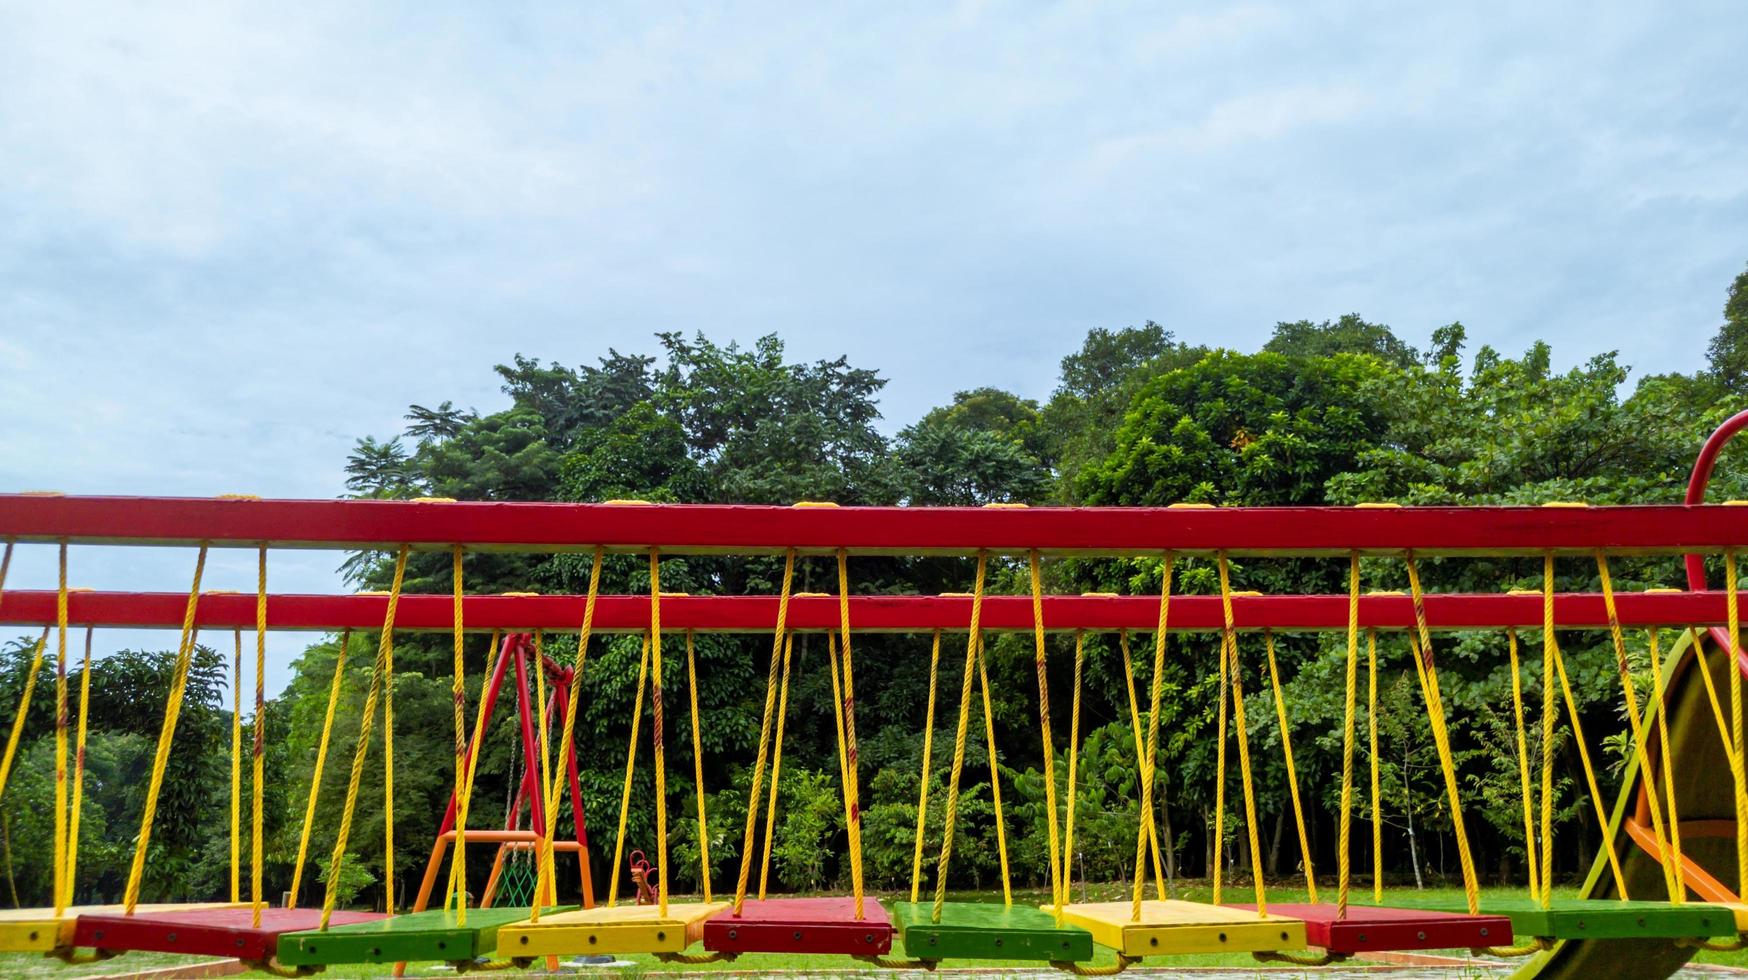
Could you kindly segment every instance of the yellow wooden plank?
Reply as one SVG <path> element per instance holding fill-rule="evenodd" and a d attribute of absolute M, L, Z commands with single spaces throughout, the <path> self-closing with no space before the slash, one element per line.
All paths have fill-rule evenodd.
<path fill-rule="evenodd" d="M 701 939 L 704 922 L 729 906 L 724 902 L 702 903 L 670 903 L 666 917 L 660 914 L 657 905 L 601 907 L 543 915 L 538 922 L 524 920 L 500 927 L 498 934 L 498 955 L 508 958 L 595 953 L 680 952 Z"/>
<path fill-rule="evenodd" d="M 1708 902 L 1702 903 L 1713 908 L 1721 909 L 1731 914 L 1738 933 L 1748 934 L 1748 903 L 1733 903 Z"/>
<path fill-rule="evenodd" d="M 70 946 L 78 916 L 85 914 L 118 914 L 126 910 L 122 905 L 69 906 L 58 918 L 52 908 L 0 909 L 0 952 L 49 952 Z M 222 903 L 198 903 L 194 904 L 143 904 L 136 907 L 137 912 L 155 912 L 227 907 Z"/>
<path fill-rule="evenodd" d="M 1144 900 L 1139 921 L 1133 921 L 1130 901 L 1070 904 L 1063 907 L 1064 922 L 1089 930 L 1097 943 L 1131 956 L 1145 956 L 1229 952 L 1260 952 L 1304 949 L 1307 945 L 1305 924 L 1298 920 L 1274 915 L 1258 916 L 1255 912 L 1180 900 Z M 1045 911 L 1054 912 L 1054 906 L 1044 906 Z"/>

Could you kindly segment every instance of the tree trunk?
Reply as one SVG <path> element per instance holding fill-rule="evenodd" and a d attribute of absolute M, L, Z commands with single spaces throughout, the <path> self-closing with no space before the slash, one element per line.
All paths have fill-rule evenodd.
<path fill-rule="evenodd" d="M 1171 819 L 1171 810 L 1167 798 L 1161 793 L 1160 800 L 1160 821 L 1159 831 L 1160 841 L 1168 884 L 1174 884 L 1178 871 L 1175 857 L 1174 836 Z"/>
<path fill-rule="evenodd" d="M 1232 872 L 1229 878 L 1234 880 L 1246 870 L 1252 867 L 1252 856 L 1249 844 L 1251 838 L 1247 827 L 1235 829 L 1235 846 L 1233 850 L 1233 859 L 1230 865 Z"/>
<path fill-rule="evenodd" d="M 1408 766 L 1408 754 L 1404 749 L 1404 760 L 1403 779 L 1405 810 L 1407 817 L 1407 831 L 1415 882 L 1417 890 L 1424 890 L 1425 886 L 1418 852 L 1417 839 L 1414 822 L 1414 811 L 1410 786 L 1407 778 Z"/>
<path fill-rule="evenodd" d="M 1214 871 L 1214 846 L 1213 823 L 1211 814 L 1204 805 L 1202 812 L 1205 833 L 1204 838 L 1205 843 L 1204 854 L 1204 877 L 1212 879 Z"/>
<path fill-rule="evenodd" d="M 1277 812 L 1275 822 L 1266 863 L 1266 873 L 1271 877 L 1280 877 L 1280 859 L 1283 837 L 1283 832 L 1286 819 L 1284 812 Z"/>

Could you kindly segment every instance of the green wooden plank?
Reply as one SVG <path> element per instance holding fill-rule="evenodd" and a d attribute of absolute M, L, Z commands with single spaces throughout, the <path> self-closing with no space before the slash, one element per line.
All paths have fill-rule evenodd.
<path fill-rule="evenodd" d="M 1547 909 L 1526 895 L 1506 896 L 1483 895 L 1479 908 L 1484 913 L 1510 917 L 1514 935 L 1523 941 L 1528 938 L 1575 939 L 1700 938 L 1735 935 L 1734 916 L 1727 910 L 1701 903 L 1677 905 L 1653 901 L 1579 900 L 1556 901 Z M 1393 906 L 1462 913 L 1469 910 L 1463 897 L 1422 898 L 1416 895 L 1391 896 Z"/>
<path fill-rule="evenodd" d="M 465 927 L 459 924 L 454 910 L 427 910 L 364 923 L 285 934 L 279 938 L 277 959 L 286 966 L 471 960 L 496 952 L 498 928 L 528 918 L 528 910 L 524 907 L 469 908 Z M 568 911 L 572 905 L 557 910 Z"/>
<path fill-rule="evenodd" d="M 933 903 L 900 903 L 890 906 L 893 924 L 899 931 L 907 956 L 916 959 L 1000 959 L 1079 962 L 1093 958 L 1093 944 L 1090 932 L 1073 926 L 1058 926 L 1052 915 L 1031 907 L 978 903 L 949 902 L 944 905 L 940 923 L 932 921 Z"/>

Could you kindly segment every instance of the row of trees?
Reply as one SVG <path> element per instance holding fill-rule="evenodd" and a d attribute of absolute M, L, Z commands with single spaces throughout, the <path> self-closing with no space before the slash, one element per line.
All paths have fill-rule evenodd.
<path fill-rule="evenodd" d="M 1249 353 L 1184 343 L 1159 325 L 1089 332 L 1044 403 L 992 387 L 962 392 L 888 439 L 878 428 L 881 376 L 844 360 L 794 363 L 774 336 L 744 348 L 675 333 L 658 335 L 657 356 L 613 352 L 577 369 L 520 357 L 496 368 L 510 405 L 497 412 L 411 406 L 403 433 L 360 440 L 344 466 L 354 496 L 481 499 L 964 505 L 1010 502 L 1104 505 L 1629 502 L 1678 501 L 1692 455 L 1710 428 L 1748 400 L 1748 272 L 1731 287 L 1725 319 L 1702 370 L 1637 379 L 1609 352 L 1562 372 L 1542 342 L 1513 357 L 1486 346 L 1468 355 L 1460 323 L 1437 329 L 1423 351 L 1361 317 L 1279 324 L 1263 350 Z M 856 638 L 867 873 L 883 887 L 908 881 L 920 780 L 931 780 L 930 847 L 939 842 L 946 766 L 920 773 L 929 677 L 928 637 Z M 1503 636 L 1458 633 L 1437 640 L 1471 834 L 1484 865 L 1511 880 L 1523 854 Z M 155 893 L 177 898 L 220 895 L 228 871 L 226 656 L 203 649 L 154 846 Z M 97 663 L 93 745 L 80 897 L 110 898 L 118 889 L 167 671 L 164 654 L 121 652 Z M 798 641 L 773 858 L 775 881 L 792 890 L 830 887 L 848 876 L 823 640 Z M 1172 636 L 1165 666 L 1158 804 L 1174 875 L 1206 875 L 1211 858 L 1215 776 L 1216 639 Z M 1075 870 L 1097 880 L 1129 873 L 1139 797 L 1122 662 L 1114 637 L 1087 637 Z M 770 638 L 697 637 L 710 860 L 720 884 L 738 863 Z M 1414 876 L 1455 867 L 1442 781 L 1402 637 L 1381 637 L 1381 760 L 1389 871 Z M 396 643 L 396 821 L 404 841 L 433 832 L 450 788 L 450 651 L 445 640 L 403 635 Z M 1343 638 L 1284 635 L 1276 649 L 1318 866 L 1333 867 L 1341 751 Z M 1030 637 L 998 636 L 989 643 L 995 733 L 1015 878 L 1044 881 L 1046 812 Z M 298 658 L 290 686 L 269 705 L 268 880 L 287 884 L 339 641 L 328 637 Z M 598 874 L 612 843 L 639 651 L 635 639 L 600 640 L 590 653 L 577 731 Z M 3 814 L 9 881 L 25 904 L 47 899 L 52 716 L 39 693 Z M 1267 868 L 1285 875 L 1297 866 L 1279 732 L 1256 637 L 1240 640 Z M 974 711 L 953 869 L 956 885 L 991 884 L 998 873 L 989 768 Z M 1619 766 L 1623 716 L 1605 637 L 1561 635 L 1594 752 Z M 670 881 L 687 888 L 700 878 L 686 711 L 669 707 Z M 581 591 L 588 569 L 578 557 L 474 554 L 465 564 L 469 591 Z M 782 569 L 773 558 L 666 558 L 662 587 L 699 594 L 773 593 Z M 865 593 L 966 591 L 972 579 L 967 560 L 852 559 L 852 589 Z M 1158 560 L 1046 561 L 1050 591 L 1156 592 Z M 1272 592 L 1343 591 L 1344 561 L 1247 560 L 1234 565 L 1234 587 Z M 1424 570 L 1430 589 L 1484 591 L 1541 586 L 1537 560 L 1432 561 Z M 1562 873 L 1578 871 L 1596 835 L 1564 727 L 1557 748 Z M 519 772 L 509 718 L 500 719 L 482 753 L 474 824 L 496 824 Z M 345 766 L 329 765 L 311 853 L 326 854 L 336 833 Z M 1633 558 L 1614 567 L 1617 589 L 1680 584 L 1673 561 Z M 637 774 L 628 846 L 653 845 L 654 778 L 646 765 Z M 335 732 L 357 732 L 369 656 L 352 657 Z M 374 870 L 346 884 L 380 900 L 380 834 L 354 835 L 355 867 Z M 1050 698 L 1070 700 L 1072 637 L 1050 638 Z M 447 558 L 414 555 L 407 591 L 448 591 Z M 647 564 L 627 557 L 607 561 L 604 590 L 646 591 Z M 386 587 L 387 555 L 361 553 L 346 568 L 360 587 Z M 0 697 L 16 699 L 27 649 L 16 643 L 0 656 Z M 1210 562 L 1180 561 L 1177 592 L 1218 591 Z M 1401 562 L 1366 559 L 1366 588 L 1405 588 Z M 814 559 L 802 561 L 797 590 L 834 590 L 836 568 Z M 943 681 L 934 743 L 951 745 L 957 687 Z M 1596 569 L 1576 561 L 1560 563 L 1559 588 L 1596 589 Z M 1247 836 L 1241 812 L 1227 814 L 1228 854 L 1243 869 Z M 1024 592 L 1024 568 L 997 562 L 990 591 Z M 418 873 L 423 847 L 402 847 L 394 873 L 400 888 Z M 668 659 L 669 706 L 687 704 L 684 663 Z M 470 697 L 476 697 L 487 644 L 467 644 Z M 1137 685 L 1149 682 L 1151 637 L 1136 636 Z M 357 826 L 381 826 L 381 799 L 365 793 Z M 547 637 L 549 652 L 574 657 L 574 638 Z M 1067 752 L 1066 712 L 1058 707 L 1055 752 Z M 1741 474 L 1726 464 L 1721 494 L 1740 489 Z M 1526 698 L 1539 705 L 1539 679 L 1526 671 Z M 947 642 L 945 676 L 964 652 Z"/>

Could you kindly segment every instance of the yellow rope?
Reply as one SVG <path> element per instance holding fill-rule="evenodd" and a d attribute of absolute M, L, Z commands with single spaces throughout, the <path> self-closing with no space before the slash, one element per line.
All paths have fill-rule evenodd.
<path fill-rule="evenodd" d="M 541 846 L 543 858 L 537 865 L 537 879 L 530 910 L 531 921 L 539 920 L 544 895 L 550 890 L 556 897 L 556 881 L 546 881 L 546 875 L 555 875 L 554 845 L 563 781 L 568 771 L 568 761 L 574 752 L 575 725 L 587 653 L 597 604 L 604 549 L 598 545 L 594 552 L 582 624 L 580 628 L 567 696 L 566 710 L 562 725 L 559 751 L 561 762 L 551 773 L 551 780 L 545 789 L 545 830 Z M 573 811 L 573 824 L 579 820 Z"/>
<path fill-rule="evenodd" d="M 1124 685 L 1129 712 L 1131 733 L 1135 748 L 1138 773 L 1146 771 L 1148 765 L 1145 753 L 1145 743 L 1139 719 L 1139 712 L 1135 689 L 1128 631 L 1119 631 L 1119 641 L 1124 671 Z M 1168 897 L 1167 884 L 1162 865 L 1156 822 L 1151 807 L 1142 816 L 1147 836 L 1158 900 L 1165 901 Z"/>
<path fill-rule="evenodd" d="M 252 763 L 251 884 L 252 928 L 259 928 L 265 903 L 263 898 L 264 884 L 264 753 L 266 701 L 265 692 L 267 606 L 267 549 L 264 544 L 258 551 L 256 614 L 256 672 L 254 734 Z"/>
<path fill-rule="evenodd" d="M 728 962 L 737 959 L 740 954 L 736 952 L 715 952 L 703 954 L 691 954 L 667 952 L 659 952 L 653 955 L 662 962 L 690 965 L 700 965 L 721 962 Z"/>
<path fill-rule="evenodd" d="M 1350 553 L 1349 570 L 1349 595 L 1344 697 L 1343 758 L 1338 843 L 1338 887 L 1337 918 L 1345 918 L 1349 902 L 1351 871 L 1351 813 L 1352 805 L 1359 623 L 1360 564 L 1358 552 Z M 1285 730 L 1284 712 L 1280 722 Z"/>
<path fill-rule="evenodd" d="M 82 817 L 83 787 L 90 701 L 90 688 L 93 635 L 94 629 L 87 626 L 80 686 L 80 697 L 74 751 L 74 770 L 72 786 L 72 805 L 69 830 L 69 847 L 65 904 L 71 907 L 74 898 Z"/>
<path fill-rule="evenodd" d="M 4 794 L 20 742 L 39 671 L 42 665 L 49 631 L 45 626 L 36 645 L 8 739 L 4 755 L 0 757 L 0 797 Z"/>
<path fill-rule="evenodd" d="M 615 904 L 624 850 L 624 842 L 632 787 L 637 745 L 641 723 L 643 696 L 648 677 L 651 647 L 649 635 L 645 634 L 643 641 L 631 722 L 629 742 L 622 794 L 622 799 L 608 894 L 606 904 L 610 908 Z"/>
<path fill-rule="evenodd" d="M 338 899 L 338 891 L 348 845 L 378 700 L 389 677 L 389 666 L 392 656 L 393 628 L 410 548 L 403 544 L 398 553 L 378 648 L 369 686 L 361 713 L 360 730 L 353 756 L 346 797 L 342 809 L 341 821 L 329 862 L 320 928 L 326 930 Z M 388 903 L 392 907 L 392 891 Z"/>
<path fill-rule="evenodd" d="M 452 877 L 464 881 L 466 877 L 466 817 L 461 798 L 466 781 L 467 735 L 465 727 L 464 642 L 464 582 L 463 549 L 460 544 L 454 544 L 451 551 L 452 593 L 452 683 L 451 687 L 454 731 L 454 791 L 456 802 L 455 839 L 452 851 Z M 461 902 L 457 911 L 457 925 L 465 927 L 467 919 L 467 902 Z M 541 903 L 534 901 L 536 912 Z M 446 891 L 445 900 L 446 909 L 449 895 Z M 537 881 L 536 896 L 540 892 Z"/>
<path fill-rule="evenodd" d="M 708 844 L 709 839 L 705 804 L 704 773 L 702 755 L 694 634 L 689 629 L 686 633 L 686 648 L 693 756 L 694 760 L 698 831 L 703 897 L 706 903 L 712 902 L 711 879 Z"/>
<path fill-rule="evenodd" d="M 1734 753 L 1729 729 L 1711 673 L 1705 662 L 1705 651 L 1701 638 L 1703 633 L 1690 627 L 1688 631 L 1696 656 L 1702 668 L 1700 675 L 1706 691 L 1726 759 L 1730 758 Z"/>
<path fill-rule="evenodd" d="M 858 752 L 855 722 L 855 701 L 846 549 L 839 548 L 837 552 L 841 646 L 843 663 L 843 710 L 847 753 L 845 791 L 849 808 L 848 832 L 851 862 L 852 886 L 855 903 L 855 919 L 859 921 L 865 918 L 865 894 L 864 887 Z"/>
<path fill-rule="evenodd" d="M 660 612 L 659 550 L 652 547 L 650 554 L 651 674 L 652 720 L 655 769 L 655 789 L 658 867 L 660 871 L 658 889 L 658 913 L 664 917 L 669 913 L 669 876 L 667 872 L 667 799 L 665 793 L 665 760 L 663 703 L 662 698 L 663 667 L 662 662 Z"/>
<path fill-rule="evenodd" d="M 479 764 L 479 754 L 486 727 L 487 690 L 504 653 L 502 630 L 494 629 L 491 634 L 485 667 L 482 676 L 473 732 L 470 742 L 465 788 L 456 803 L 457 826 L 463 826 L 470 808 L 472 791 Z M 449 909 L 452 901 L 456 906 L 465 905 L 467 897 L 466 880 L 458 866 L 452 860 L 444 908 Z"/>
<path fill-rule="evenodd" d="M 787 549 L 785 556 L 777 618 L 773 639 L 760 735 L 748 805 L 733 914 L 740 915 L 746 898 L 752 865 L 758 802 L 761 796 L 764 769 L 770 746 L 773 713 L 776 709 L 778 676 L 781 668 L 787 633 L 787 618 L 794 576 L 795 554 L 794 549 Z"/>
<path fill-rule="evenodd" d="M 300 887 L 314 821 L 314 817 L 338 701 L 343 681 L 351 630 L 343 630 L 330 689 L 330 694 L 318 746 L 294 868 L 290 899 L 291 906 L 296 907 L 300 899 Z"/>
<path fill-rule="evenodd" d="M 1659 646 L 1659 631 L 1655 626 L 1647 630 L 1648 655 L 1654 683 L 1653 702 L 1656 708 L 1656 721 L 1658 730 L 1661 768 L 1664 783 L 1675 888 L 1672 900 L 1675 904 L 1684 904 L 1686 900 L 1685 870 L 1683 864 L 1680 829 L 1667 719 L 1667 708 Z M 1703 672 L 1705 666 L 1702 662 L 1699 666 Z"/>
<path fill-rule="evenodd" d="M 1139 923 L 1144 893 L 1144 849 L 1153 803 L 1153 790 L 1156 772 L 1160 705 L 1163 689 L 1163 670 L 1169 619 L 1169 604 L 1174 566 L 1174 556 L 1168 552 L 1163 559 L 1159 612 L 1155 635 L 1153 672 L 1150 681 L 1150 707 L 1144 763 L 1140 766 L 1141 786 L 1141 811 L 1138 822 L 1134 880 L 1132 894 L 1131 921 Z"/>
<path fill-rule="evenodd" d="M 1228 562 L 1223 552 L 1217 555 L 1221 586 L 1224 623 L 1223 630 L 1227 637 L 1227 648 L 1231 663 L 1230 669 L 1235 735 L 1238 743 L 1242 783 L 1245 797 L 1247 829 L 1250 847 L 1255 899 L 1259 917 L 1267 914 L 1266 894 L 1261 865 L 1262 857 L 1255 799 L 1254 780 L 1249 754 L 1240 664 L 1232 612 Z"/>
<path fill-rule="evenodd" d="M 1368 680 L 1368 717 L 1370 773 L 1373 876 L 1373 894 L 1375 903 L 1382 904 L 1383 878 L 1382 831 L 1379 754 L 1379 733 L 1377 703 L 1377 677 L 1376 630 L 1367 629 Z"/>
<path fill-rule="evenodd" d="M 937 629 L 933 634 L 930 663 L 929 686 L 924 730 L 925 734 L 923 749 L 917 817 L 917 826 L 914 839 L 913 870 L 911 882 L 910 901 L 914 904 L 919 901 L 927 814 L 927 806 L 931 769 L 932 737 L 934 724 L 941 644 L 941 631 Z"/>
<path fill-rule="evenodd" d="M 534 672 L 536 683 L 536 723 L 538 727 L 539 771 L 535 787 L 535 797 L 530 806 L 541 805 L 542 834 L 554 824 L 551 804 L 545 797 L 545 790 L 553 781 L 562 779 L 562 769 L 555 771 L 550 762 L 550 737 L 548 719 L 548 700 L 546 691 L 543 631 L 536 629 L 534 636 Z M 553 868 L 549 866 L 552 856 L 543 846 L 535 849 L 536 883 L 533 900 L 536 905 L 543 901 L 540 883 L 543 877 L 550 887 L 556 887 L 556 875 Z"/>
<path fill-rule="evenodd" d="M 1012 892 L 1005 832 L 1005 819 L 1000 786 L 999 767 L 993 725 L 993 715 L 990 686 L 987 672 L 986 645 L 980 630 L 977 635 L 976 652 L 979 685 L 983 708 L 984 728 L 986 736 L 986 748 L 990 770 L 990 783 L 1004 901 L 1004 906 L 1012 906 Z"/>
<path fill-rule="evenodd" d="M 1519 772 L 1528 870 L 1529 891 L 1532 897 L 1539 896 L 1539 870 L 1535 849 L 1534 797 L 1531 780 L 1519 663 L 1518 638 L 1515 629 L 1508 629 L 1507 633 L 1515 727 L 1515 746 Z"/>
<path fill-rule="evenodd" d="M 1540 903 L 1544 910 L 1551 907 L 1553 788 L 1553 744 L 1555 727 L 1557 722 L 1555 674 L 1556 641 L 1554 633 L 1553 556 L 1544 555 L 1543 594 L 1543 645 L 1540 793 L 1540 868 L 1537 879 L 1541 888 Z"/>
<path fill-rule="evenodd" d="M 234 645 L 232 686 L 233 692 L 233 713 L 231 730 L 230 839 L 230 900 L 234 905 L 241 902 L 240 870 L 241 864 L 241 783 L 242 727 L 241 723 L 242 647 L 241 629 L 235 629 L 233 633 Z"/>
<path fill-rule="evenodd" d="M 1456 772 L 1449 741 L 1447 722 L 1438 680 L 1430 632 L 1426 619 L 1423 593 L 1417 563 L 1410 551 L 1405 557 L 1416 624 L 1415 634 L 1419 641 L 1414 656 L 1445 783 L 1463 876 L 1466 901 L 1470 915 L 1479 913 L 1479 887 L 1462 813 Z"/>
<path fill-rule="evenodd" d="M 394 849 L 394 797 L 393 708 L 394 674 L 392 637 L 386 630 L 380 649 L 383 665 L 382 703 L 383 707 L 384 825 L 384 885 L 386 910 L 391 917 L 396 909 Z"/>
<path fill-rule="evenodd" d="M 776 736 L 771 768 L 772 772 L 766 815 L 758 895 L 760 901 L 766 898 L 773 844 L 788 697 L 790 669 L 793 651 L 794 639 L 792 634 L 785 637 L 778 708 L 776 720 Z"/>
<path fill-rule="evenodd" d="M 1544 556 L 1544 618 L 1545 650 L 1549 651 L 1558 677 L 1594 810 L 1603 836 L 1605 853 L 1620 897 L 1624 900 L 1628 897 L 1625 879 L 1620 866 L 1612 827 L 1605 809 L 1565 667 L 1562 654 L 1553 628 L 1553 576 L 1554 560 L 1551 553 Z M 1543 892 L 1549 892 L 1551 869 L 1544 866 Z"/>
<path fill-rule="evenodd" d="M 68 616 L 68 543 L 64 538 L 59 544 L 59 572 L 56 608 L 57 647 L 55 697 L 55 769 L 54 864 L 53 884 L 55 913 L 58 917 L 66 908 L 67 828 L 68 788 L 67 779 L 68 741 L 68 696 L 66 672 Z"/>
<path fill-rule="evenodd" d="M 987 565 L 987 553 L 979 551 L 978 555 L 965 663 L 961 688 L 960 708 L 956 731 L 953 760 L 948 787 L 931 919 L 933 923 L 940 923 L 945 902 L 947 877 L 956 825 L 959 790 L 963 770 L 974 674 L 978 665 L 984 588 Z"/>
<path fill-rule="evenodd" d="M 1071 729 L 1068 747 L 1067 798 L 1062 854 L 1065 871 L 1061 895 L 1058 900 L 1058 909 L 1068 902 L 1072 888 L 1073 850 L 1077 795 L 1077 769 L 1080 726 L 1082 680 L 1084 653 L 1084 635 L 1076 630 L 1075 641 L 1075 655 L 1071 704 Z"/>
<path fill-rule="evenodd" d="M 1321 967 L 1343 962 L 1350 958 L 1350 954 L 1342 953 L 1332 953 L 1326 950 L 1315 954 L 1307 953 L 1303 954 L 1284 951 L 1253 952 L 1252 956 L 1257 962 L 1272 963 L 1282 963 L 1296 966 Z"/>
<path fill-rule="evenodd" d="M 0 758 L 0 797 L 4 794 L 25 721 L 46 645 L 48 632 L 46 627 L 37 644 L 27 675 L 25 684 L 14 719 L 3 758 Z M 14 541 L 7 539 L 3 554 L 0 558 L 0 597 L 4 596 L 4 585 L 9 571 L 14 549 Z"/>
<path fill-rule="evenodd" d="M 1116 963 L 1106 966 L 1091 966 L 1070 961 L 1049 961 L 1051 967 L 1061 972 L 1077 976 L 1091 977 L 1112 976 L 1122 973 L 1133 964 L 1140 961 L 1141 957 L 1131 957 L 1118 952 Z"/>
<path fill-rule="evenodd" d="M 1034 548 L 1029 555 L 1029 571 L 1032 599 L 1035 669 L 1039 692 L 1039 712 L 1049 839 L 1047 845 L 1056 923 L 1060 926 L 1063 919 L 1062 907 L 1066 900 L 1065 888 L 1058 845 L 1058 826 L 1053 739 L 1051 729 L 1047 672 L 1047 649 L 1043 618 L 1041 569 L 1038 551 Z"/>
<path fill-rule="evenodd" d="M 1610 634 L 1616 657 L 1616 664 L 1627 711 L 1635 758 L 1644 781 L 1659 863 L 1663 869 L 1667 893 L 1671 902 L 1679 903 L 1680 899 L 1670 861 L 1661 804 L 1656 791 L 1654 776 L 1645 747 L 1645 738 L 1639 712 L 1639 705 L 1617 610 L 1608 560 L 1604 553 L 1598 549 L 1595 554 Z"/>
<path fill-rule="evenodd" d="M 1215 829 L 1214 835 L 1212 879 L 1212 904 L 1219 905 L 1223 903 L 1225 806 L 1225 796 L 1228 779 L 1226 749 L 1229 721 L 1230 662 L 1227 653 L 1227 637 L 1223 634 L 1218 648 L 1219 672 L 1217 722 L 1217 745 Z"/>
<path fill-rule="evenodd" d="M 828 663 L 832 687 L 834 714 L 834 731 L 836 739 L 840 786 L 847 785 L 848 774 L 847 767 L 847 750 L 844 721 L 842 688 L 839 672 L 838 648 L 836 633 L 828 634 Z M 847 828 L 849 821 L 851 803 L 848 794 L 844 793 L 841 798 Z"/>
<path fill-rule="evenodd" d="M 1748 775 L 1744 771 L 1744 748 L 1742 661 L 1736 551 L 1725 551 L 1727 620 L 1730 645 L 1728 665 L 1732 750 L 1730 757 L 1735 800 L 1738 871 L 1738 895 L 1748 894 Z"/>
<path fill-rule="evenodd" d="M 185 691 L 188 671 L 193 652 L 195 621 L 199 597 L 199 588 L 209 547 L 203 542 L 199 550 L 191 588 L 186 605 L 180 643 L 143 808 L 141 822 L 124 896 L 125 913 L 132 916 L 138 902 L 158 799 L 167 767 L 175 729 Z"/>
<path fill-rule="evenodd" d="M 1596 816 L 1603 835 L 1605 852 L 1622 901 L 1628 898 L 1624 875 L 1620 867 L 1613 828 L 1610 823 L 1586 744 L 1575 701 L 1561 654 L 1556 643 L 1555 648 L 1555 665 L 1569 718 L 1572 723 L 1574 738 L 1578 745 L 1580 759 Z M 1549 885 L 1544 881 L 1545 891 Z"/>
<path fill-rule="evenodd" d="M 1275 645 L 1272 631 L 1265 631 L 1265 645 L 1267 662 L 1278 722 L 1280 726 L 1284 759 L 1287 770 L 1290 791 L 1305 870 L 1309 902 L 1317 904 L 1316 880 L 1313 865 L 1313 858 L 1303 811 L 1294 761 L 1291 748 L 1288 719 L 1275 656 Z M 1351 727 L 1347 733 L 1351 738 Z"/>

